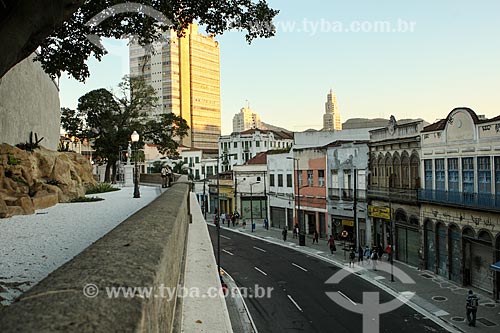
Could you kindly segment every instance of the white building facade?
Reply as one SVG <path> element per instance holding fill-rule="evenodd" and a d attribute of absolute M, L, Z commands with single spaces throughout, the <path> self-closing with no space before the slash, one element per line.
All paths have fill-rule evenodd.
<path fill-rule="evenodd" d="M 239 113 L 235 114 L 233 118 L 233 132 L 242 132 L 246 130 L 251 129 L 261 128 L 262 124 L 261 119 L 259 115 L 255 113 L 253 113 L 250 107 L 246 107 L 241 109 Z"/>
<path fill-rule="evenodd" d="M 468 108 L 457 108 L 450 112 L 447 118 L 426 127 L 421 134 L 422 149 L 421 164 L 421 178 L 423 182 L 423 189 L 419 191 L 419 201 L 421 205 L 421 219 L 423 223 L 423 241 L 425 268 L 439 275 L 466 286 L 470 285 L 488 292 L 498 299 L 500 287 L 499 273 L 490 269 L 490 265 L 500 260 L 500 116 L 489 120 L 479 118 L 474 111 Z"/>
<path fill-rule="evenodd" d="M 294 208 L 296 204 L 294 192 L 294 161 L 292 152 L 273 154 L 272 152 L 267 154 L 268 192 L 269 210 L 268 214 L 271 227 L 282 229 L 286 226 L 288 230 L 292 230 L 294 221 Z"/>
<path fill-rule="evenodd" d="M 252 129 L 241 132 L 236 132 L 219 138 L 219 152 L 222 157 L 226 153 L 228 156 L 228 164 L 221 168 L 222 171 L 231 170 L 233 165 L 242 165 L 260 153 L 270 150 L 289 149 L 293 144 L 293 134 L 285 132 L 281 132 L 266 130 Z"/>

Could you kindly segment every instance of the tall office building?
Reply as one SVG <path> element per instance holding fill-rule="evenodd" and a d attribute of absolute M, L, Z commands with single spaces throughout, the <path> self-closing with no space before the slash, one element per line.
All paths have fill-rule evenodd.
<path fill-rule="evenodd" d="M 323 116 L 323 130 L 327 131 L 336 130 L 342 130 L 342 125 L 339 111 L 335 93 L 331 89 L 327 96 L 327 100 L 325 104 L 325 113 Z"/>
<path fill-rule="evenodd" d="M 197 24 L 192 24 L 185 32 L 185 36 L 179 39 L 174 31 L 165 32 L 161 42 L 161 47 L 156 47 L 154 52 L 147 51 L 138 44 L 131 43 L 129 51 L 130 61 L 130 76 L 135 77 L 143 77 L 155 90 L 159 98 L 160 104 L 155 112 L 173 112 L 186 120 L 190 128 L 188 135 L 181 141 L 184 146 L 204 149 L 218 149 L 218 139 L 221 134 L 220 93 L 220 51 L 218 42 L 214 41 L 212 36 L 205 36 L 198 33 L 198 28 Z"/>
<path fill-rule="evenodd" d="M 233 132 L 242 132 L 249 129 L 255 129 L 257 128 L 262 129 L 262 124 L 259 114 L 253 113 L 249 106 L 242 108 L 239 113 L 235 114 L 233 118 Z"/>

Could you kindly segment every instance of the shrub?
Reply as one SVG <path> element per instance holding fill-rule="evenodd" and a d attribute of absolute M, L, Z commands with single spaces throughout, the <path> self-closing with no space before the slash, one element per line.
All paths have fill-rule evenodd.
<path fill-rule="evenodd" d="M 92 202 L 105 200 L 103 198 L 95 197 L 78 197 L 71 200 L 70 203 L 87 202 Z"/>
<path fill-rule="evenodd" d="M 113 187 L 110 183 L 100 183 L 96 185 L 88 188 L 86 190 L 86 194 L 93 194 L 109 192 L 116 191 L 120 189 L 118 188 Z"/>

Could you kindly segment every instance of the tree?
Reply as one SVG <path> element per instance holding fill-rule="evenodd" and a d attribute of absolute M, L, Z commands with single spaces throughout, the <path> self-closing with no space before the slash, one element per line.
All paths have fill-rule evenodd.
<path fill-rule="evenodd" d="M 173 163 L 173 167 L 172 170 L 174 173 L 181 174 L 188 174 L 188 168 L 187 163 L 182 160 L 180 160 L 178 161 Z"/>
<path fill-rule="evenodd" d="M 249 43 L 255 38 L 273 36 L 276 30 L 271 21 L 279 12 L 268 7 L 267 0 L 137 0 L 132 3 L 119 0 L 1 0 L 0 4 L 0 44 L 2 48 L 0 59 L 0 78 L 12 67 L 38 49 L 36 60 L 40 61 L 46 72 L 53 77 L 59 77 L 62 71 L 66 71 L 77 80 L 84 81 L 90 74 L 85 62 L 91 55 L 99 60 L 105 54 L 104 50 L 96 45 L 87 36 L 92 35 L 117 38 L 136 36 L 141 44 L 149 44 L 159 37 L 158 27 L 163 30 L 175 29 L 181 36 L 183 30 L 195 20 L 206 27 L 207 32 L 211 34 L 220 34 L 229 29 L 246 30 L 246 38 Z M 147 13 L 151 8 L 165 16 L 166 21 L 160 24 Z M 130 7 L 129 11 L 117 10 L 116 5 L 125 5 Z M 99 14 L 103 20 L 99 20 L 98 24 L 91 20 Z M 86 24 L 92 21 L 96 24 Z"/>
<path fill-rule="evenodd" d="M 147 116 L 148 112 L 156 107 L 157 98 L 154 89 L 141 79 L 136 78 L 124 77 L 118 88 L 118 91 L 114 93 L 104 89 L 93 90 L 79 98 L 77 111 L 62 107 L 62 115 L 61 122 L 63 127 L 70 135 L 89 139 L 98 156 L 106 161 L 105 181 L 110 181 L 111 168 L 113 168 L 113 175 L 116 175 L 116 164 L 122 151 L 128 146 L 131 134 L 134 130 L 141 134 L 138 146 L 143 146 L 145 141 L 152 141 L 157 144 L 161 152 L 175 155 L 179 144 L 177 140 L 181 139 L 187 134 L 188 126 L 185 120 L 173 114 L 161 115 L 154 119 Z"/>

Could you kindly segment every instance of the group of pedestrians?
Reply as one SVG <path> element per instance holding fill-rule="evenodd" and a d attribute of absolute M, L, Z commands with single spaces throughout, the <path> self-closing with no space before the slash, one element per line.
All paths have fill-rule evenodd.
<path fill-rule="evenodd" d="M 213 215 L 214 225 L 216 225 L 217 226 L 219 222 L 221 222 L 223 226 L 227 221 L 227 226 L 230 227 L 232 223 L 233 228 L 237 223 L 238 225 L 239 213 L 236 211 L 231 214 L 231 213 L 225 214 L 227 213 L 221 213 L 219 217 L 218 213 L 216 208 L 215 211 Z"/>

